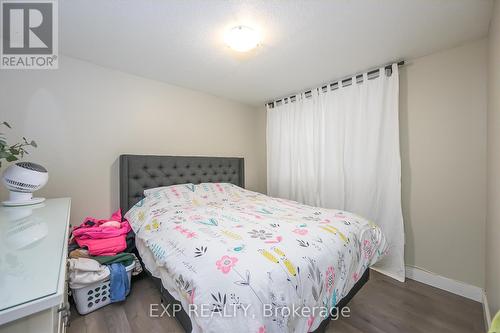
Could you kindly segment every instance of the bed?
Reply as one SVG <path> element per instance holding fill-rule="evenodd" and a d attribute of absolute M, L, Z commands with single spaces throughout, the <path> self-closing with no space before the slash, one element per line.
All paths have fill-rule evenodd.
<path fill-rule="evenodd" d="M 120 159 L 120 204 L 136 234 L 136 245 L 145 267 L 161 291 L 163 302 L 172 309 L 181 309 L 174 314 L 186 332 L 229 332 L 238 330 L 244 332 L 323 332 L 330 321 L 330 316 L 346 305 L 369 279 L 369 267 L 383 255 L 387 247 L 383 234 L 375 224 L 351 213 L 302 205 L 292 201 L 270 197 L 244 189 L 244 158 L 122 155 Z"/>

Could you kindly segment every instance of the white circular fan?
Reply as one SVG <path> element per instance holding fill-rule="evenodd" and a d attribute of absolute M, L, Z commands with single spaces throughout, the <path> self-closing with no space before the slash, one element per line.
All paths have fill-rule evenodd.
<path fill-rule="evenodd" d="M 46 198 L 34 198 L 32 195 L 33 192 L 43 187 L 48 182 L 48 172 L 43 166 L 30 162 L 18 162 L 8 167 L 3 174 L 2 180 L 4 184 L 10 192 L 9 200 L 2 202 L 6 206 L 14 206 L 29 205 L 43 202 Z"/>

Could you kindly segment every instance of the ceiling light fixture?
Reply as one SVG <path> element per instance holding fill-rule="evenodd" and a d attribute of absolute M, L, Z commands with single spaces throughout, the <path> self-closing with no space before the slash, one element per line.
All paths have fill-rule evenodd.
<path fill-rule="evenodd" d="M 228 31 L 225 36 L 225 41 L 228 46 L 234 50 L 240 52 L 246 52 L 254 48 L 258 45 L 260 41 L 260 37 L 257 31 L 247 26 L 238 25 L 234 27 Z"/>

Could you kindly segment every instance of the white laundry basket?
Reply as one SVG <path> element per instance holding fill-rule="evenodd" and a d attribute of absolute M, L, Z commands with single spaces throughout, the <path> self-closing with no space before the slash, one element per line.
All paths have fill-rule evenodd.
<path fill-rule="evenodd" d="M 110 304 L 110 300 L 109 296 L 110 292 L 110 280 L 109 276 L 102 280 L 94 282 L 84 287 L 76 289 L 72 288 L 72 292 L 73 298 L 76 304 L 77 311 L 83 315 L 93 311 L 102 307 L 106 305 Z M 126 267 L 129 283 L 130 286 L 132 269 L 134 268 L 136 262 L 131 262 L 133 263 Z"/>

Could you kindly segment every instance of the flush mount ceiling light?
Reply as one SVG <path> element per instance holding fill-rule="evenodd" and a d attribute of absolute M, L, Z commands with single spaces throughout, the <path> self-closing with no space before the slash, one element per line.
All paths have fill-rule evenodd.
<path fill-rule="evenodd" d="M 225 41 L 228 46 L 234 50 L 240 52 L 246 52 L 254 48 L 258 45 L 260 41 L 260 37 L 257 31 L 247 26 L 238 25 L 232 28 L 225 34 Z"/>

